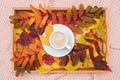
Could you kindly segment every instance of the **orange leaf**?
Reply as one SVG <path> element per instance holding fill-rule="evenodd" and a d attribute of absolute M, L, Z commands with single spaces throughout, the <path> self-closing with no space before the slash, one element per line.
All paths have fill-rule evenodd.
<path fill-rule="evenodd" d="M 41 15 L 41 12 L 30 4 L 30 9 L 37 15 Z"/>
<path fill-rule="evenodd" d="M 18 58 L 22 58 L 22 53 L 14 52 L 14 55 Z"/>
<path fill-rule="evenodd" d="M 13 62 L 17 62 L 19 60 L 16 58 L 12 58 L 11 61 Z"/>
<path fill-rule="evenodd" d="M 34 44 L 30 44 L 29 47 L 30 49 L 36 52 L 39 52 L 39 50 Z"/>
<path fill-rule="evenodd" d="M 48 39 L 49 38 L 41 35 L 40 34 L 40 39 L 42 43 L 42 44 L 46 45 L 50 45 Z"/>
<path fill-rule="evenodd" d="M 38 60 L 40 64 L 43 62 L 42 55 L 41 53 L 38 53 L 37 58 L 38 56 Z"/>
<path fill-rule="evenodd" d="M 40 27 L 44 27 L 46 25 L 48 17 L 48 15 L 46 15 L 42 18 L 44 19 L 41 21 Z"/>
<path fill-rule="evenodd" d="M 38 16 L 40 17 L 36 17 L 35 22 L 35 29 L 37 29 L 42 19 L 42 16 Z"/>
<path fill-rule="evenodd" d="M 41 48 L 42 48 L 42 44 L 40 40 L 36 39 L 35 41 L 38 47 Z"/>
<path fill-rule="evenodd" d="M 30 65 L 31 67 L 35 58 L 35 55 L 32 55 L 30 59 Z"/>
<path fill-rule="evenodd" d="M 40 11 L 46 14 L 47 14 L 47 11 L 40 3 L 39 6 Z"/>
<path fill-rule="evenodd" d="M 22 59 L 19 59 L 16 63 L 17 67 L 18 66 L 23 62 L 24 58 L 20 58 Z"/>
<path fill-rule="evenodd" d="M 49 5 L 48 7 L 48 12 L 51 13 L 52 11 L 52 9 Z"/>
<path fill-rule="evenodd" d="M 23 51 L 23 53 L 30 55 L 33 55 L 34 53 L 34 52 L 28 49 L 24 48 Z"/>
<path fill-rule="evenodd" d="M 48 38 L 49 38 L 51 34 L 53 31 L 52 21 L 46 26 L 45 31 L 45 33 Z"/>
<path fill-rule="evenodd" d="M 29 60 L 29 57 L 25 57 L 22 64 L 22 68 L 24 68 L 27 64 Z"/>

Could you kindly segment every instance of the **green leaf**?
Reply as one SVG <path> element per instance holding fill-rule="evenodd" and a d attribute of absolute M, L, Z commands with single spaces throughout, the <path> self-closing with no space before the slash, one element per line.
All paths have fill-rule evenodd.
<path fill-rule="evenodd" d="M 20 28 L 16 28 L 15 31 L 17 34 L 21 34 L 23 30 Z"/>

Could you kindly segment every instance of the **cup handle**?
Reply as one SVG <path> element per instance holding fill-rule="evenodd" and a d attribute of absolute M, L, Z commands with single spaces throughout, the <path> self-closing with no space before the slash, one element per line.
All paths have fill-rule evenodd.
<path fill-rule="evenodd" d="M 69 50 L 71 50 L 72 47 L 69 45 L 68 45 L 65 47 Z"/>

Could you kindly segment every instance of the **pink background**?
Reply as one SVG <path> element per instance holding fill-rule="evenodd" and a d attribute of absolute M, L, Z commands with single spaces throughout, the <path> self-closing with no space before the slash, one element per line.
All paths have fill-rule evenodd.
<path fill-rule="evenodd" d="M 120 61 L 119 63 L 120 57 L 120 20 L 120 0 L 0 0 L 0 80 L 120 80 Z M 109 50 L 108 63 L 110 67 L 112 70 L 112 72 L 106 73 L 84 73 L 70 74 L 66 73 L 52 74 L 37 74 L 39 73 L 26 74 L 22 77 L 15 77 L 15 75 L 12 71 L 12 62 L 10 62 L 11 57 L 11 51 L 12 51 L 10 47 L 12 43 L 11 44 L 12 38 L 11 25 L 9 22 L 9 16 L 12 15 L 12 8 L 15 7 L 29 7 L 29 4 L 31 4 L 37 7 L 40 2 L 44 7 L 45 7 L 49 5 L 53 7 L 69 7 L 72 5 L 74 5 L 78 7 L 79 4 L 82 3 L 86 6 L 89 5 L 94 5 L 106 7 L 108 8 L 108 15 L 107 13 L 108 20 L 107 22 L 109 26 L 109 31 L 110 41 L 109 39 L 110 45 Z"/>

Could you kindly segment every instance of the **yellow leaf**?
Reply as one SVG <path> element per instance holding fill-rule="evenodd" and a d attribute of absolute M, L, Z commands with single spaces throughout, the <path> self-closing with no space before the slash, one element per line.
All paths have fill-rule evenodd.
<path fill-rule="evenodd" d="M 31 18 L 28 24 L 31 25 L 35 22 L 35 18 L 33 18 L 35 17 Z"/>
<path fill-rule="evenodd" d="M 40 27 L 44 27 L 46 25 L 48 17 L 48 15 L 45 15 L 42 20 L 40 26 Z"/>
<path fill-rule="evenodd" d="M 52 65 L 53 68 L 55 69 L 59 69 L 60 67 L 57 62 L 54 62 Z"/>
<path fill-rule="evenodd" d="M 50 46 L 49 42 L 48 37 L 47 37 L 40 35 L 40 39 L 42 43 L 43 44 L 48 46 L 49 44 Z"/>
<path fill-rule="evenodd" d="M 69 71 L 74 71 L 81 67 L 82 65 L 82 63 L 81 62 L 77 62 L 79 63 L 75 66 L 72 66 L 72 64 L 67 64 L 65 67 L 66 70 Z"/>
<path fill-rule="evenodd" d="M 41 12 L 30 4 L 30 8 L 35 14 L 36 15 L 41 15 Z"/>
<path fill-rule="evenodd" d="M 39 6 L 40 11 L 46 14 L 47 14 L 47 11 L 40 3 Z"/>
<path fill-rule="evenodd" d="M 48 38 L 49 38 L 51 34 L 53 31 L 52 21 L 46 26 L 45 31 L 45 33 Z"/>
<path fill-rule="evenodd" d="M 53 69 L 51 66 L 44 64 L 42 65 L 38 68 L 36 68 L 36 71 L 42 73 L 46 73 L 52 71 Z"/>

